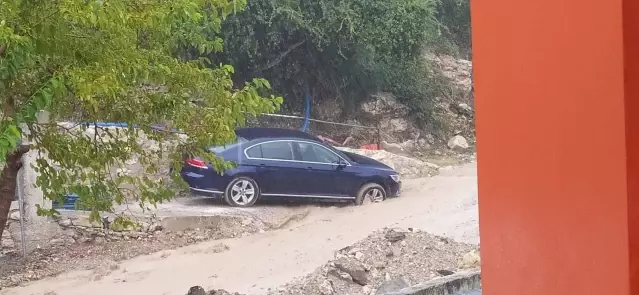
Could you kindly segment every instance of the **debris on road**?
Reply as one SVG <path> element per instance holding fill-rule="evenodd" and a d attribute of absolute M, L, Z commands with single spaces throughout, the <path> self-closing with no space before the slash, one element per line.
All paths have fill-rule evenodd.
<path fill-rule="evenodd" d="M 207 292 L 200 286 L 193 286 L 195 287 L 191 287 L 186 295 L 243 295 L 239 293 L 232 293 L 225 290 L 219 289 L 221 290 L 212 290 Z"/>
<path fill-rule="evenodd" d="M 369 295 L 382 294 L 389 292 L 398 291 L 409 286 L 428 281 L 434 278 L 451 275 L 462 269 L 477 267 L 476 260 L 477 246 L 455 242 L 447 238 L 436 236 L 417 230 L 385 229 L 376 232 L 365 239 L 336 252 L 335 259 L 329 262 L 312 273 L 277 289 L 268 291 L 270 295 L 295 295 L 299 294 L 314 295 L 361 294 Z"/>

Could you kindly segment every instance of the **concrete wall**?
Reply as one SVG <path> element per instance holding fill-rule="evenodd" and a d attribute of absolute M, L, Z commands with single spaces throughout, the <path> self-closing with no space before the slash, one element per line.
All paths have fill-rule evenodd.
<path fill-rule="evenodd" d="M 456 274 L 436 279 L 420 284 L 406 288 L 398 292 L 386 294 L 384 295 L 447 295 L 470 294 L 481 294 L 481 274 L 479 270 L 474 270 L 470 271 L 462 272 Z"/>

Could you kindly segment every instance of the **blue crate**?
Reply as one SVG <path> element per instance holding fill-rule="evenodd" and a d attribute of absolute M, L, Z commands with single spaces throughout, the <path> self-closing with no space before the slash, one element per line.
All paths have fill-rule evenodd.
<path fill-rule="evenodd" d="M 52 208 L 55 209 L 76 210 L 76 201 L 78 200 L 79 196 L 75 194 L 68 194 L 70 195 L 65 195 L 65 199 L 63 203 L 61 204 L 57 201 L 54 200 L 52 203 Z"/>

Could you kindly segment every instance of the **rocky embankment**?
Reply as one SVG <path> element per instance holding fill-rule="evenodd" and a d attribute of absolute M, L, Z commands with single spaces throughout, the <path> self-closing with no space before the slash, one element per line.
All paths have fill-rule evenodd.
<path fill-rule="evenodd" d="M 355 149 L 340 147 L 337 149 L 365 156 L 376 160 L 394 169 L 405 178 L 431 177 L 438 174 L 439 166 L 419 159 L 392 153 L 385 150 L 377 150 Z"/>

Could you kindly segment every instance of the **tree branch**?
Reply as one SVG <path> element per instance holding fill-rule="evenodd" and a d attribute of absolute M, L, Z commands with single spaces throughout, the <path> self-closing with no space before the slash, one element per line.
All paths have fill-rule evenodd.
<path fill-rule="evenodd" d="M 286 51 L 282 52 L 277 58 L 270 62 L 265 66 L 259 69 L 261 71 L 267 70 L 279 64 L 284 58 L 287 55 L 295 49 L 305 43 L 307 40 L 305 39 L 288 47 Z"/>

